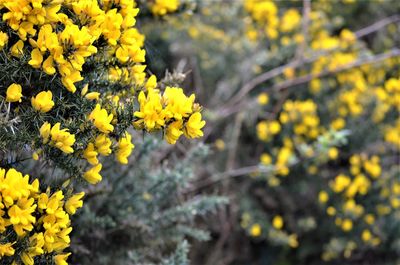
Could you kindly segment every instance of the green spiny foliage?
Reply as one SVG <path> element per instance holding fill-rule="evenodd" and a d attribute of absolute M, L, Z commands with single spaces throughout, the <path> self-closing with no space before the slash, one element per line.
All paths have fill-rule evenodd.
<path fill-rule="evenodd" d="M 75 221 L 79 228 L 72 237 L 72 247 L 75 254 L 74 259 L 81 264 L 108 264 L 112 263 L 119 264 L 188 264 L 187 255 L 188 243 L 183 240 L 187 237 L 199 240 L 205 240 L 210 239 L 208 233 L 195 227 L 198 217 L 205 216 L 215 211 L 218 206 L 228 203 L 225 198 L 217 196 L 197 196 L 193 198 L 187 198 L 182 193 L 194 177 L 193 172 L 209 153 L 208 148 L 201 144 L 191 147 L 183 157 L 178 157 L 178 153 L 172 152 L 166 161 L 163 157 L 164 162 L 162 166 L 158 166 L 159 155 L 151 155 L 160 144 L 160 138 L 145 136 L 142 144 L 136 146 L 135 171 L 130 167 L 121 170 L 114 166 L 105 164 L 105 172 L 111 177 L 95 189 L 89 190 L 86 203 L 80 215 Z M 169 150 L 163 149 L 159 153 Z"/>

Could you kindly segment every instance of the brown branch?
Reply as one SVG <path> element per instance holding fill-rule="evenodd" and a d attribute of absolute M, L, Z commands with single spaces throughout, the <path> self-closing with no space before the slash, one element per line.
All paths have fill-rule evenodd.
<path fill-rule="evenodd" d="M 390 24 L 400 22 L 400 15 L 394 15 L 383 19 L 376 22 L 371 25 L 361 29 L 355 32 L 354 33 L 357 38 L 361 38 L 372 33 L 377 31 L 382 28 Z"/>
<path fill-rule="evenodd" d="M 270 168 L 268 171 L 264 169 L 257 165 L 255 166 L 250 166 L 237 169 L 229 170 L 219 174 L 217 174 L 208 179 L 205 180 L 198 184 L 195 184 L 193 188 L 191 189 L 187 189 L 183 192 L 185 193 L 190 193 L 195 191 L 209 186 L 214 184 L 228 179 L 242 176 L 250 174 L 254 172 L 266 173 L 270 171 Z"/>
<path fill-rule="evenodd" d="M 311 0 L 303 0 L 303 6 L 302 17 L 303 15 L 302 24 L 302 30 L 303 38 L 304 38 L 302 42 L 299 46 L 296 52 L 296 58 L 300 59 L 301 61 L 304 57 L 304 52 L 306 49 L 308 42 L 309 38 L 308 37 L 309 22 L 309 18 L 311 10 Z"/>
<path fill-rule="evenodd" d="M 238 113 L 236 117 L 234 126 L 232 134 L 232 141 L 230 141 L 230 143 L 227 161 L 226 166 L 226 170 L 230 170 L 234 168 L 235 160 L 236 157 L 238 144 L 241 131 L 241 127 L 244 119 L 244 113 Z"/>

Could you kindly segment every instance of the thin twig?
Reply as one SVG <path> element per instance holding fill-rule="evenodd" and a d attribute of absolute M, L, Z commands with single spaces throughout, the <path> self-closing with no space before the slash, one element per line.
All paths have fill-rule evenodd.
<path fill-rule="evenodd" d="M 244 119 L 244 113 L 238 113 L 236 117 L 234 126 L 232 134 L 232 141 L 230 141 L 230 143 L 227 161 L 226 166 L 226 170 L 230 170 L 234 168 L 235 160 L 237 152 L 238 143 L 240 135 L 241 129 L 242 124 Z"/>
<path fill-rule="evenodd" d="M 306 49 L 309 39 L 308 35 L 309 21 L 309 17 L 311 10 L 311 0 L 303 0 L 303 11 L 302 18 L 303 16 L 302 23 L 302 29 L 303 39 L 302 43 L 298 46 L 298 48 L 296 52 L 296 58 L 300 60 L 304 59 L 304 52 Z"/>
<path fill-rule="evenodd" d="M 370 25 L 355 32 L 354 33 L 357 38 L 361 38 L 372 33 L 373 33 L 386 26 L 393 23 L 397 23 L 400 22 L 400 15 L 394 15 L 389 17 L 388 17 L 378 21 Z"/>

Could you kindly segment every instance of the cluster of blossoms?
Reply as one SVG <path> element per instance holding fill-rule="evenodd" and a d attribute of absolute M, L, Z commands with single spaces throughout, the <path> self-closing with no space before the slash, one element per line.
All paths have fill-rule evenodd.
<path fill-rule="evenodd" d="M 268 221 L 268 229 L 263 229 L 261 225 L 248 213 L 243 213 L 241 217 L 241 227 L 247 230 L 250 236 L 256 238 L 261 236 L 265 236 L 270 239 L 275 241 L 278 244 L 286 244 L 292 248 L 297 248 L 299 244 L 298 241 L 296 233 L 289 233 L 285 231 L 285 221 L 281 215 L 275 215 L 270 218 L 265 218 L 266 219 L 272 219 Z M 267 231 L 269 232 L 263 235 Z"/>
<path fill-rule="evenodd" d="M 215 131 L 211 131 L 208 139 L 215 139 L 214 147 L 219 151 L 218 159 L 209 161 L 219 167 L 230 154 L 233 167 L 245 168 L 254 163 L 254 157 L 259 157 L 259 162 L 246 180 L 229 180 L 230 188 L 239 194 L 242 226 L 258 246 L 280 245 L 283 256 L 296 257 L 303 262 L 306 256 L 320 264 L 325 260 L 355 258 L 371 252 L 386 253 L 389 243 L 394 250 L 397 244 L 390 235 L 392 230 L 384 224 L 398 220 L 396 189 L 389 186 L 398 175 L 398 149 L 400 145 L 399 96 L 399 60 L 397 46 L 398 22 L 384 26 L 386 22 L 397 21 L 396 15 L 368 26 L 371 21 L 353 19 L 362 8 L 371 9 L 377 5 L 352 0 L 334 1 L 304 1 L 245 0 L 233 3 L 201 3 L 192 15 L 190 23 L 173 17 L 162 33 L 162 38 L 194 54 L 201 73 L 208 77 L 202 81 L 218 84 L 210 107 L 215 106 Z M 352 161 L 361 153 L 361 172 L 352 171 Z M 225 126 L 226 117 L 235 116 L 238 127 Z M 309 241 L 316 235 L 329 239 L 320 245 Z M 176 39 L 183 32 L 191 43 L 190 47 Z M 295 251 L 287 250 L 287 246 L 301 248 Z M 221 101 L 226 101 L 225 107 L 219 107 Z M 177 48 L 173 53 L 181 54 Z M 370 227 L 364 226 L 364 219 Z M 310 255 L 309 249 L 316 250 Z M 349 29 L 362 29 L 354 32 Z"/>
<path fill-rule="evenodd" d="M 312 100 L 302 101 L 293 101 L 289 100 L 284 103 L 282 108 L 282 112 L 280 114 L 279 119 L 282 124 L 292 123 L 293 129 L 293 133 L 297 136 L 311 139 L 315 139 L 319 134 L 319 118 L 317 114 L 317 106 Z"/>
<path fill-rule="evenodd" d="M 286 46 L 292 43 L 291 35 L 295 34 L 293 39 L 296 43 L 301 43 L 304 37 L 300 34 L 296 34 L 297 29 L 298 29 L 301 23 L 301 16 L 298 10 L 293 8 L 285 10 L 285 12 L 279 17 L 279 7 L 271 0 L 246 0 L 244 3 L 244 8 L 250 15 L 252 19 L 249 24 L 248 22 L 246 36 L 252 41 L 258 40 L 263 35 L 262 32 L 272 40 L 276 40 L 281 36 L 281 43 Z"/>
<path fill-rule="evenodd" d="M 155 77 L 146 73 L 144 39 L 136 27 L 136 17 L 139 11 L 135 0 L 0 0 L 0 11 L 2 22 L 0 26 L 0 46 L 2 53 L 0 72 L 4 75 L 9 72 L 13 73 L 9 79 L 4 80 L 0 93 L 0 106 L 8 106 L 0 111 L 0 117 L 6 120 L 0 131 L 2 140 L 1 149 L 22 156 L 22 152 L 30 152 L 36 163 L 48 163 L 71 180 L 82 177 L 92 185 L 101 181 L 102 160 L 100 156 L 107 157 L 112 154 L 119 163 L 128 164 L 134 145 L 132 141 L 135 129 L 150 132 L 161 132 L 168 143 L 174 144 L 182 134 L 191 139 L 201 137 L 205 123 L 202 119 L 200 106 L 196 103 L 194 95 L 187 97 L 182 88 L 168 87 L 164 90 Z M 13 191 L 19 184 L 27 182 L 27 176 L 19 181 L 17 176 L 13 187 L 0 183 L 3 194 L 0 213 L 4 215 L 2 223 L 0 256 L 8 256 L 17 263 L 31 264 L 43 257 L 54 256 L 56 264 L 64 264 L 68 254 L 61 253 L 69 244 L 68 234 L 71 230 L 69 216 L 75 212 L 75 208 L 82 206 L 82 194 L 78 194 L 65 201 L 63 191 L 40 193 L 38 183 L 34 182 L 23 191 Z M 159 16 L 178 9 L 179 1 L 157 1 L 152 4 L 152 11 Z M 3 243 L 3 239 L 12 226 L 18 235 Z M 15 171 L 10 170 L 7 174 L 16 175 Z M 10 192 L 11 201 L 4 192 Z"/>
<path fill-rule="evenodd" d="M 179 7 L 180 3 L 180 0 L 155 0 L 150 2 L 149 4 L 151 12 L 155 15 L 160 16 L 166 15 L 167 13 L 171 13 L 176 11 Z"/>
<path fill-rule="evenodd" d="M 356 228 L 354 232 L 357 236 L 352 235 L 345 249 L 349 249 L 351 245 L 357 246 L 361 242 L 369 246 L 377 246 L 381 243 L 384 232 L 380 226 L 376 225 L 379 222 L 384 222 L 386 216 L 393 212 L 397 212 L 400 207 L 400 194 L 397 181 L 392 182 L 388 175 L 384 176 L 381 166 L 380 158 L 376 156 L 369 157 L 364 154 L 350 156 L 349 163 L 350 163 L 349 174 L 339 174 L 329 184 L 330 190 L 320 190 L 318 197 L 319 201 L 326 210 L 326 214 L 334 219 L 335 225 L 339 227 L 346 233 L 350 233 L 357 223 Z M 337 257 L 337 253 L 329 249 L 329 245 L 322 258 L 325 260 L 330 260 Z M 377 201 L 373 208 L 369 207 L 368 200 L 362 200 L 368 197 Z M 374 198 L 377 194 L 379 198 Z"/>
<path fill-rule="evenodd" d="M 182 134 L 189 138 L 196 138 L 202 136 L 201 130 L 205 123 L 201 117 L 201 107 L 194 102 L 194 96 L 186 97 L 181 88 L 166 88 L 162 95 L 155 76 L 146 77 L 145 53 L 143 48 L 144 38 L 135 27 L 138 10 L 134 1 L 101 1 L 93 0 L 77 1 L 1 1 L 0 8 L 3 14 L 3 20 L 8 26 L 0 34 L 3 38 L 2 48 L 13 57 L 25 62 L 31 67 L 60 80 L 72 99 L 82 103 L 77 107 L 86 118 L 73 129 L 68 126 L 73 120 L 67 122 L 54 116 L 62 106 L 65 111 L 76 111 L 76 108 L 66 108 L 62 101 L 65 92 L 56 88 L 49 90 L 32 89 L 29 85 L 15 82 L 9 85 L 4 96 L 7 102 L 18 104 L 20 108 L 29 107 L 24 95 L 32 95 L 29 106 L 42 115 L 37 116 L 43 121 L 38 129 L 42 140 L 33 144 L 35 159 L 46 155 L 48 145 L 76 158 L 86 159 L 93 167 L 88 169 L 82 176 L 91 183 L 96 183 L 101 180 L 101 164 L 97 158 L 98 155 L 108 156 L 113 152 L 120 163 L 126 164 L 134 146 L 131 141 L 132 137 L 126 124 L 122 128 L 119 123 L 129 119 L 136 129 L 142 129 L 150 132 L 157 131 L 164 131 L 167 142 L 173 145 Z M 157 1 L 152 5 L 160 15 L 163 6 L 170 8 L 178 5 L 178 1 Z M 87 69 L 91 67 L 98 68 L 98 79 L 94 82 L 89 77 L 94 75 Z M 115 91 L 109 90 L 110 85 L 122 87 Z M 120 117 L 121 113 L 126 114 L 126 110 L 131 110 L 127 117 Z M 137 103 L 140 110 L 134 111 Z M 82 90 L 80 94 L 74 92 L 78 89 Z M 136 104 L 133 100 L 138 95 Z M 140 88 L 147 89 L 145 93 Z"/>
<path fill-rule="evenodd" d="M 38 179 L 31 181 L 28 175 L 23 176 L 21 173 L 12 168 L 7 170 L 0 168 L 0 259 L 3 264 L 17 264 L 32 265 L 41 260 L 52 260 L 54 264 L 61 265 L 66 264 L 66 260 L 70 254 L 63 251 L 70 245 L 70 239 L 69 235 L 72 230 L 70 218 L 83 204 L 82 199 L 85 193 L 81 192 L 75 194 L 65 193 L 61 190 L 52 191 L 48 188 L 45 193 L 40 191 L 40 184 Z"/>
<path fill-rule="evenodd" d="M 175 144 L 176 142 L 182 134 L 189 138 L 195 138 L 203 136 L 201 129 L 205 125 L 205 121 L 201 121 L 200 106 L 194 103 L 195 95 L 193 94 L 189 97 L 185 96 L 181 88 L 167 86 L 162 96 L 153 88 L 149 88 L 146 94 L 142 91 L 140 93 L 138 97 L 141 109 L 133 114 L 139 119 L 134 124 L 137 128 L 144 129 L 150 132 L 164 127 L 166 130 L 165 136 L 168 143 Z"/>
<path fill-rule="evenodd" d="M 308 39 L 311 52 L 318 54 L 307 67 L 309 73 L 288 65 L 281 74 L 271 81 L 279 84 L 292 79 L 300 78 L 308 74 L 317 76 L 329 71 L 333 73 L 326 78 L 314 77 L 305 85 L 309 91 L 298 92 L 299 98 L 293 92 L 289 98 L 282 101 L 273 94 L 269 95 L 261 90 L 257 98 L 262 114 L 255 131 L 265 150 L 260 156 L 260 164 L 262 168 L 269 169 L 268 173 L 255 172 L 252 176 L 264 176 L 272 189 L 285 181 L 277 177 L 294 175 L 302 167 L 307 174 L 316 177 L 332 164 L 336 164 L 343 159 L 348 159 L 350 166 L 350 175 L 339 174 L 325 186 L 328 190 L 321 189 L 318 196 L 321 206 L 325 208 L 327 215 L 333 217 L 335 226 L 345 233 L 343 247 L 337 248 L 335 239 L 327 244 L 322 258 L 329 261 L 340 256 L 340 251 L 347 258 L 360 246 L 378 246 L 385 237 L 385 232 L 373 221 L 380 216 L 384 217 L 398 213 L 398 193 L 387 187 L 393 169 L 388 168 L 386 175 L 380 165 L 380 155 L 399 149 L 399 92 L 400 86 L 397 69 L 398 57 L 386 59 L 376 65 L 370 63 L 341 70 L 361 59 L 364 53 L 359 49 L 363 45 L 354 32 L 344 28 L 335 35 L 330 33 L 329 26 L 331 22 L 327 14 L 316 8 L 312 8 L 308 18 Z M 269 49 L 276 54 L 280 44 L 285 49 L 290 49 L 290 45 L 298 49 L 304 40 L 299 26 L 303 22 L 299 12 L 292 8 L 280 11 L 277 2 L 266 0 L 246 0 L 243 5 L 252 20 L 245 20 L 248 40 L 253 41 L 265 38 Z M 390 143 L 373 152 L 369 151 L 361 155 L 349 155 L 347 149 L 341 150 L 337 143 L 327 144 L 324 139 L 332 140 L 329 135 L 348 129 L 357 134 L 358 130 L 352 127 L 368 118 L 377 127 L 375 141 Z M 281 241 L 274 238 L 276 227 L 268 216 L 258 217 L 245 212 L 242 218 L 242 227 L 253 237 L 266 237 L 273 241 L 292 246 L 289 239 L 290 233 L 285 233 Z M 362 200 L 377 202 L 376 209 L 371 209 L 370 205 L 363 205 Z M 306 161 L 299 167 L 297 161 Z M 357 229 L 352 229 L 358 222 Z M 339 156 L 343 151 L 344 157 Z"/>

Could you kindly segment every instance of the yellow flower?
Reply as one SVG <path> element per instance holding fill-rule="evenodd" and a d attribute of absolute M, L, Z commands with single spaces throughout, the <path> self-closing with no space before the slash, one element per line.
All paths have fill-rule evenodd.
<path fill-rule="evenodd" d="M 368 215 L 365 215 L 364 220 L 367 224 L 371 225 L 375 223 L 375 219 L 374 215 L 370 214 L 366 214 Z"/>
<path fill-rule="evenodd" d="M 344 128 L 346 123 L 344 119 L 340 118 L 333 120 L 331 124 L 331 127 L 336 130 L 340 130 Z"/>
<path fill-rule="evenodd" d="M 200 112 L 194 112 L 189 118 L 187 122 L 184 127 L 184 133 L 186 137 L 191 138 L 195 138 L 202 137 L 203 135 L 203 133 L 201 129 L 205 126 L 206 122 L 203 120 Z"/>
<path fill-rule="evenodd" d="M 290 247 L 295 248 L 297 248 L 299 244 L 297 239 L 297 235 L 295 234 L 291 234 L 288 239 L 288 243 Z"/>
<path fill-rule="evenodd" d="M 31 55 L 31 60 L 27 63 L 29 64 L 34 68 L 40 68 L 43 61 L 43 56 L 39 49 L 37 48 L 36 48 L 32 50 Z"/>
<path fill-rule="evenodd" d="M 182 120 L 178 120 L 180 121 L 176 121 L 168 125 L 168 126 L 165 133 L 165 137 L 166 141 L 170 144 L 175 144 L 176 142 L 183 133 L 182 128 Z"/>
<path fill-rule="evenodd" d="M 5 33 L 1 31 L 0 32 L 0 49 L 2 49 L 8 42 L 8 35 Z"/>
<path fill-rule="evenodd" d="M 55 265 L 68 265 L 67 260 L 67 259 L 71 254 L 72 253 L 68 253 L 64 254 L 58 254 L 54 256 L 54 259 Z"/>
<path fill-rule="evenodd" d="M 301 16 L 299 13 L 296 9 L 289 9 L 283 15 L 280 27 L 281 27 L 281 31 L 285 32 L 289 32 L 294 30 L 300 24 L 301 20 Z"/>
<path fill-rule="evenodd" d="M 13 225 L 14 229 L 18 236 L 24 236 L 26 231 L 30 231 L 34 228 L 32 224 L 36 222 L 36 218 L 32 215 L 35 212 L 36 206 L 34 203 L 34 198 L 29 198 L 23 197 L 18 200 L 18 204 L 14 204 L 14 205 L 10 207 L 7 213 L 10 218 L 10 223 Z"/>
<path fill-rule="evenodd" d="M 100 134 L 102 135 L 97 136 L 95 140 L 95 145 L 97 149 L 97 152 L 101 154 L 102 155 L 107 156 L 111 154 L 112 150 L 111 151 L 111 146 L 112 142 L 111 141 L 105 134 Z"/>
<path fill-rule="evenodd" d="M 85 150 L 84 149 L 83 156 L 91 165 L 95 165 L 99 163 L 98 159 L 97 158 L 98 152 L 97 152 L 93 143 L 89 143 Z"/>
<path fill-rule="evenodd" d="M 113 131 L 114 129 L 113 125 L 110 124 L 113 118 L 113 114 L 108 114 L 106 110 L 101 108 L 99 104 L 96 104 L 96 105 L 95 109 L 91 112 L 89 116 L 89 120 L 92 120 L 97 129 L 102 132 L 107 134 Z"/>
<path fill-rule="evenodd" d="M 34 152 L 32 155 L 32 159 L 36 161 L 38 161 L 39 160 L 39 156 L 38 152 Z"/>
<path fill-rule="evenodd" d="M 337 159 L 339 152 L 337 148 L 333 147 L 331 147 L 330 149 L 329 147 L 328 153 L 328 157 L 332 160 L 333 160 Z"/>
<path fill-rule="evenodd" d="M 274 228 L 279 230 L 282 229 L 284 222 L 283 223 L 283 218 L 279 215 L 278 215 L 274 217 L 272 221 L 272 224 Z"/>
<path fill-rule="evenodd" d="M 82 199 L 85 194 L 84 192 L 80 192 L 75 194 L 66 201 L 65 206 L 64 206 L 66 211 L 71 215 L 75 214 L 77 209 L 82 207 L 83 206 L 83 202 Z"/>
<path fill-rule="evenodd" d="M 115 155 L 116 155 L 117 160 L 122 164 L 128 164 L 128 158 L 132 152 L 134 146 L 131 141 L 131 135 L 127 132 L 125 132 L 125 137 L 121 137 L 118 142 L 118 148 Z"/>
<path fill-rule="evenodd" d="M 157 86 L 157 79 L 155 75 L 151 75 L 148 79 L 145 85 L 145 88 L 148 90 L 152 90 L 156 88 Z"/>
<path fill-rule="evenodd" d="M 46 122 L 41 126 L 40 131 L 40 136 L 42 137 L 44 145 L 45 144 L 48 142 L 50 136 L 51 128 L 51 124 L 47 122 Z"/>
<path fill-rule="evenodd" d="M 60 65 L 58 68 L 62 75 L 62 76 L 61 80 L 63 85 L 67 88 L 67 90 L 73 93 L 76 91 L 76 87 L 74 83 L 78 82 L 83 80 L 83 77 L 81 75 L 80 71 L 79 71 L 75 69 L 70 66 L 66 66 Z M 65 70 L 61 70 L 64 69 L 65 67 Z"/>
<path fill-rule="evenodd" d="M 86 94 L 85 98 L 89 100 L 99 100 L 100 94 L 99 92 L 91 92 L 87 94 Z"/>
<path fill-rule="evenodd" d="M 22 252 L 21 259 L 24 265 L 34 265 L 34 259 L 33 255 L 32 255 L 28 253 L 24 252 L 23 254 Z"/>
<path fill-rule="evenodd" d="M 0 257 L 7 256 L 13 256 L 15 252 L 14 248 L 12 247 L 13 243 L 3 243 L 5 244 L 0 244 Z"/>
<path fill-rule="evenodd" d="M 294 68 L 288 67 L 284 69 L 283 72 L 284 76 L 289 79 L 293 78 L 295 76 L 295 72 Z"/>
<path fill-rule="evenodd" d="M 257 224 L 253 224 L 250 229 L 250 235 L 254 237 L 257 237 L 261 235 L 262 230 L 260 225 L 256 223 Z"/>
<path fill-rule="evenodd" d="M 372 236 L 371 232 L 367 229 L 366 229 L 364 230 L 363 231 L 361 237 L 364 242 L 367 242 L 371 240 Z"/>
<path fill-rule="evenodd" d="M 329 206 L 326 211 L 329 216 L 334 216 L 336 213 L 336 209 L 334 207 L 330 206 Z"/>
<path fill-rule="evenodd" d="M 52 128 L 50 133 L 52 142 L 54 145 L 56 147 L 62 151 L 66 153 L 73 153 L 74 151 L 72 147 L 72 146 L 75 142 L 75 135 L 69 133 L 67 129 L 60 129 L 60 123 L 56 123 Z"/>
<path fill-rule="evenodd" d="M 263 165 L 270 165 L 272 163 L 272 159 L 270 155 L 265 153 L 264 153 L 262 154 L 261 155 L 260 160 Z"/>
<path fill-rule="evenodd" d="M 21 40 L 17 41 L 11 48 L 11 54 L 15 57 L 19 58 L 20 57 L 24 54 L 23 53 L 24 42 Z"/>
<path fill-rule="evenodd" d="M 180 120 L 187 117 L 192 113 L 193 109 L 193 105 L 195 98 L 194 94 L 188 97 L 183 93 L 183 88 L 172 87 L 166 87 L 165 91 L 162 98 L 166 105 L 164 111 L 165 115 L 167 119 L 171 119 Z"/>
<path fill-rule="evenodd" d="M 49 75 L 53 75 L 56 71 L 56 70 L 54 66 L 54 61 L 53 56 L 48 56 L 48 58 L 43 62 L 42 67 L 44 72 Z"/>
<path fill-rule="evenodd" d="M 51 110 L 54 105 L 54 103 L 52 99 L 52 92 L 50 91 L 42 91 L 34 97 L 31 98 L 31 103 L 34 108 L 39 111 L 43 113 L 45 113 Z"/>
<path fill-rule="evenodd" d="M 330 183 L 331 187 L 334 192 L 339 193 L 341 192 L 350 185 L 351 181 L 349 177 L 345 175 L 341 174 L 337 176 L 334 181 Z"/>
<path fill-rule="evenodd" d="M 135 118 L 136 117 L 140 119 L 134 123 L 135 125 L 140 128 L 146 129 L 147 131 L 151 131 L 155 129 L 159 129 L 165 125 L 165 113 L 161 101 L 161 96 L 157 91 L 153 90 L 148 90 L 147 97 L 143 91 L 139 92 L 138 100 L 140 105 L 140 109 L 134 113 Z"/>
<path fill-rule="evenodd" d="M 281 128 L 279 122 L 272 120 L 274 121 L 260 121 L 257 125 L 256 130 L 257 128 L 257 135 L 260 140 L 269 142 L 274 134 L 275 135 L 280 132 Z"/>
<path fill-rule="evenodd" d="M 87 182 L 88 181 L 91 184 L 96 184 L 102 180 L 102 176 L 98 173 L 100 172 L 102 168 L 102 164 L 98 163 L 100 164 L 98 164 L 94 166 L 84 173 L 84 176 L 83 176 Z"/>
<path fill-rule="evenodd" d="M 257 98 L 258 104 L 261 105 L 267 105 L 269 101 L 269 98 L 267 93 L 260 93 Z"/>
<path fill-rule="evenodd" d="M 328 201 L 329 197 L 328 193 L 325 191 L 320 191 L 318 196 L 319 202 L 324 204 L 325 203 Z"/>
<path fill-rule="evenodd" d="M 215 146 L 219 151 L 223 151 L 225 148 L 225 143 L 223 139 L 217 139 L 214 144 L 215 144 Z"/>
<path fill-rule="evenodd" d="M 7 88 L 6 95 L 6 101 L 9 102 L 20 102 L 22 101 L 21 96 L 22 98 L 22 89 L 21 85 L 14 83 Z"/>
<path fill-rule="evenodd" d="M 74 151 L 72 147 L 75 142 L 75 135 L 69 133 L 67 129 L 60 129 L 60 123 L 56 123 L 53 127 L 47 122 L 46 122 L 41 126 L 40 130 L 40 134 L 43 140 L 44 144 L 48 143 L 50 139 L 50 145 L 57 147 L 59 149 L 65 153 L 70 154 L 68 153 L 73 153 Z M 51 140 L 50 138 L 51 135 Z"/>
<path fill-rule="evenodd" d="M 352 231 L 353 226 L 353 222 L 349 219 L 344 219 L 341 224 L 342 230 L 346 232 L 350 231 L 351 229 Z"/>
<path fill-rule="evenodd" d="M 177 10 L 179 6 L 179 0 L 155 0 L 153 4 L 151 6 L 151 12 L 155 15 L 159 15 L 161 16 L 166 14 L 170 12 L 173 12 Z"/>

